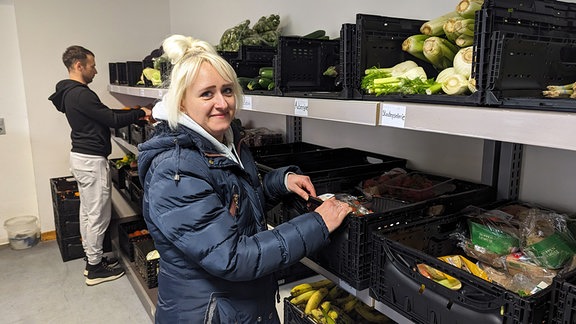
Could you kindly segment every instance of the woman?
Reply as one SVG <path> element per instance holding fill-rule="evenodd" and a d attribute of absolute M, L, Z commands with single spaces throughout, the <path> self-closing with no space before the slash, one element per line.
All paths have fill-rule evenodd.
<path fill-rule="evenodd" d="M 164 100 L 153 108 L 153 117 L 160 122 L 156 127 L 154 137 L 139 146 L 139 172 L 144 188 L 143 214 L 160 256 L 160 271 L 158 275 L 158 302 L 155 323 L 279 323 L 275 302 L 278 290 L 274 272 L 297 262 L 303 257 L 318 250 L 327 243 L 329 233 L 338 227 L 351 209 L 347 204 L 331 199 L 326 201 L 313 212 L 302 215 L 271 230 L 266 230 L 264 202 L 292 192 L 304 198 L 317 195 L 309 178 L 298 174 L 298 167 L 286 167 L 270 172 L 261 180 L 249 149 L 241 143 L 238 131 L 231 124 L 242 95 L 234 70 L 208 43 L 179 35 L 173 35 L 163 42 L 164 53 L 172 62 L 171 83 Z"/>

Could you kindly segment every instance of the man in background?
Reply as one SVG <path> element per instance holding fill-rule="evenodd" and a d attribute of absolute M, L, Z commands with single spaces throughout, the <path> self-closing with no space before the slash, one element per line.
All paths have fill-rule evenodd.
<path fill-rule="evenodd" d="M 71 129 L 72 148 L 70 154 L 70 166 L 72 174 L 77 181 L 80 195 L 80 206 L 79 219 L 82 242 L 87 261 L 85 270 L 86 284 L 90 286 L 120 278 L 124 273 L 116 258 L 107 258 L 103 256 L 103 245 L 105 233 L 111 221 L 111 184 L 108 157 L 112 149 L 110 128 L 120 128 L 151 116 L 151 110 L 147 108 L 134 109 L 129 111 L 111 109 L 102 103 L 96 93 L 88 87 L 97 73 L 94 54 L 89 50 L 81 46 L 74 45 L 67 48 L 62 56 L 62 60 L 69 73 L 69 79 L 59 81 L 56 85 L 56 91 L 48 98 L 58 110 L 65 114 Z"/>

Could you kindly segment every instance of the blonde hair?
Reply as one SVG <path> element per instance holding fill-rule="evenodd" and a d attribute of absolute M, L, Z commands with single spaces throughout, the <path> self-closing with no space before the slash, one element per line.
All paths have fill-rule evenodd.
<path fill-rule="evenodd" d="M 173 63 L 171 74 L 169 87 L 164 99 L 164 103 L 168 113 L 168 123 L 172 129 L 176 129 L 181 112 L 180 107 L 186 91 L 189 85 L 196 80 L 201 64 L 205 62 L 210 63 L 223 79 L 233 84 L 233 90 L 236 101 L 236 110 L 243 99 L 242 89 L 238 82 L 236 72 L 228 62 L 220 56 L 213 46 L 204 41 L 181 35 L 172 35 L 164 40 L 162 44 L 164 55 Z"/>

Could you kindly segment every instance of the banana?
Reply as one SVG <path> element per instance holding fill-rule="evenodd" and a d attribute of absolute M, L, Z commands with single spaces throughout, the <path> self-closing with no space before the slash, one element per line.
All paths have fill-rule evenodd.
<path fill-rule="evenodd" d="M 324 300 L 320 306 L 324 311 L 328 312 L 330 310 L 331 302 L 327 300 L 325 302 Z"/>
<path fill-rule="evenodd" d="M 327 298 L 330 300 L 335 300 L 341 295 L 346 292 L 345 291 L 337 285 L 334 285 L 329 291 Z"/>
<path fill-rule="evenodd" d="M 321 310 L 319 309 L 314 309 L 311 311 L 311 315 L 317 323 L 322 323 L 323 319 L 324 321 L 324 316 Z"/>
<path fill-rule="evenodd" d="M 363 318 L 368 321 L 372 323 L 392 323 L 392 321 L 386 316 L 382 314 L 370 307 L 362 303 L 357 303 L 354 308 L 355 311 Z"/>
<path fill-rule="evenodd" d="M 325 287 L 323 287 L 318 289 L 311 295 L 306 304 L 305 310 L 304 312 L 306 315 L 311 314 L 312 310 L 318 308 L 321 302 L 328 293 L 328 289 Z"/>
<path fill-rule="evenodd" d="M 334 319 L 336 320 L 337 318 L 337 323 L 342 324 L 353 324 L 355 323 L 353 319 L 350 316 L 337 306 L 333 305 L 331 305 L 331 310 L 329 314 L 329 316 Z M 333 312 L 337 313 L 334 315 L 335 314 L 330 315 Z"/>
<path fill-rule="evenodd" d="M 354 308 L 357 303 L 358 305 L 358 299 L 354 298 L 345 303 L 342 307 L 344 311 L 344 312 L 348 313 L 351 312 Z"/>
<path fill-rule="evenodd" d="M 296 305 L 307 303 L 310 298 L 316 291 L 317 290 L 311 290 L 300 294 L 300 295 L 294 297 L 290 300 L 291 304 Z"/>
<path fill-rule="evenodd" d="M 356 298 L 355 297 L 355 296 L 351 294 L 348 293 L 346 296 L 335 299 L 334 302 L 337 305 L 341 307 L 348 302 Z"/>
<path fill-rule="evenodd" d="M 290 292 L 290 295 L 294 297 L 298 296 L 306 292 L 310 291 L 315 290 L 309 283 L 303 283 L 305 284 L 300 284 L 296 286 L 293 287 Z"/>
<path fill-rule="evenodd" d="M 297 285 L 293 287 L 292 288 L 290 292 L 291 296 L 296 296 L 300 295 L 300 294 L 311 290 L 315 290 L 320 288 L 335 285 L 331 280 L 327 279 L 321 279 L 323 280 L 313 281 L 315 282 L 304 283 Z"/>

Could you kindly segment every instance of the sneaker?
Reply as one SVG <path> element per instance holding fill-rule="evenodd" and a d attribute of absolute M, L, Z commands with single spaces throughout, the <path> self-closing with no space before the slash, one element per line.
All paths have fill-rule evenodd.
<path fill-rule="evenodd" d="M 119 265 L 119 263 L 118 259 L 112 256 L 110 257 L 103 256 L 101 260 L 106 264 L 111 267 L 115 267 Z M 84 273 L 85 278 L 88 274 L 88 262 L 86 257 L 84 257 L 84 261 L 86 261 L 86 266 L 84 272 Z"/>
<path fill-rule="evenodd" d="M 88 265 L 88 274 L 86 278 L 86 285 L 91 286 L 105 282 L 115 280 L 123 276 L 126 272 L 120 267 L 112 267 L 102 261 L 100 264 L 94 265 Z"/>

